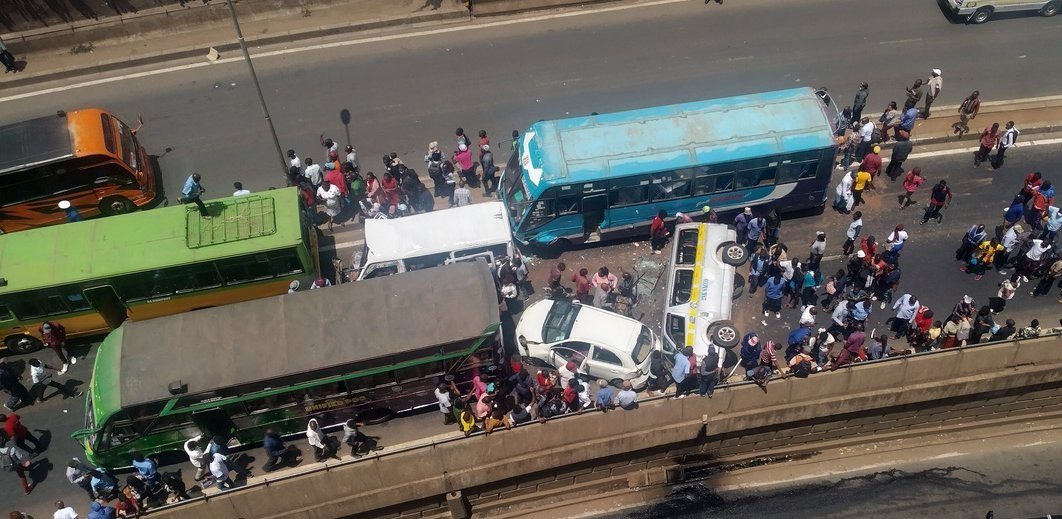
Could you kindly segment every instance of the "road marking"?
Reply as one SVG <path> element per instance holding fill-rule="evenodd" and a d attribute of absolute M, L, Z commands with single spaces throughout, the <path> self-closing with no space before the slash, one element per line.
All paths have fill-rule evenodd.
<path fill-rule="evenodd" d="M 652 2 L 605 7 L 583 10 L 554 13 L 482 23 L 475 23 L 414 32 L 362 38 L 348 41 L 340 41 L 251 54 L 256 59 L 349 46 L 436 35 L 462 31 L 475 30 L 527 23 L 620 11 L 686 2 L 688 0 L 657 0 Z M 98 85 L 187 70 L 214 65 L 238 62 L 244 60 L 242 56 L 220 59 L 213 62 L 206 61 L 99 79 L 81 82 L 75 84 L 33 91 L 0 98 L 0 103 L 71 90 L 78 88 Z"/>
<path fill-rule="evenodd" d="M 333 251 L 343 249 L 356 247 L 364 244 L 364 240 L 355 240 L 351 241 L 343 242 L 330 245 L 320 246 L 318 251 Z"/>
<path fill-rule="evenodd" d="M 879 45 L 893 44 L 910 43 L 923 41 L 923 38 L 911 38 L 913 39 L 908 39 L 894 40 L 878 42 Z"/>

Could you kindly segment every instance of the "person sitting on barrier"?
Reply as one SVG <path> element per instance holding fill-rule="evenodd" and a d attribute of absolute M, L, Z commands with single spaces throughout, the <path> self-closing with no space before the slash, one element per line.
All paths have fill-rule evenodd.
<path fill-rule="evenodd" d="M 596 409 L 606 412 L 615 408 L 615 392 L 609 385 L 607 381 L 603 379 L 597 380 L 598 389 L 595 396 L 594 404 Z"/>

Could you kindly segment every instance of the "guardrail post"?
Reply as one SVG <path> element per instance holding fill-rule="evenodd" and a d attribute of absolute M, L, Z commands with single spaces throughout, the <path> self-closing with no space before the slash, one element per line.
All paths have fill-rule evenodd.
<path fill-rule="evenodd" d="M 461 490 L 456 490 L 447 493 L 446 498 L 447 503 L 452 519 L 469 519 L 471 516 L 471 506 Z"/>

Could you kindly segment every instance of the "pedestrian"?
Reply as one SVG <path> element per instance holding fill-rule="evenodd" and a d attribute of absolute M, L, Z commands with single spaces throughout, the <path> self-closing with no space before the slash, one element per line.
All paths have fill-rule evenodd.
<path fill-rule="evenodd" d="M 1004 326 L 1000 327 L 991 334 L 990 341 L 1000 341 L 1009 339 L 1017 333 L 1016 324 L 1013 319 L 1007 319 Z"/>
<path fill-rule="evenodd" d="M 342 196 L 338 186 L 325 179 L 317 189 L 316 194 L 317 199 L 325 204 L 325 211 L 328 218 L 328 229 L 330 233 L 333 228 L 333 224 L 336 218 L 341 213 L 340 200 Z"/>
<path fill-rule="evenodd" d="M 624 380 L 622 386 L 622 390 L 617 393 L 616 397 L 617 405 L 624 410 L 633 410 L 638 407 L 637 400 L 637 393 L 633 390 L 633 386 L 630 380 Z"/>
<path fill-rule="evenodd" d="M 746 249 L 751 249 L 764 236 L 764 232 L 766 228 L 766 219 L 761 216 L 749 219 L 747 230 L 747 240 L 745 245 Z M 769 246 L 765 239 L 764 246 Z"/>
<path fill-rule="evenodd" d="M 201 481 L 208 470 L 209 463 L 204 450 L 199 443 L 203 437 L 203 433 L 186 440 L 183 445 L 184 450 L 191 464 L 196 470 L 193 477 L 194 481 Z"/>
<path fill-rule="evenodd" d="M 251 190 L 245 189 L 241 182 L 237 181 L 233 183 L 234 190 L 233 195 L 235 197 L 243 196 L 251 194 Z"/>
<path fill-rule="evenodd" d="M 777 243 L 780 238 L 780 229 L 782 225 L 782 219 L 777 207 L 772 206 L 764 218 L 766 225 L 764 232 L 763 241 L 765 246 L 768 247 Z"/>
<path fill-rule="evenodd" d="M 1025 215 L 1026 222 L 1030 224 L 1032 230 L 1039 230 L 1043 225 L 1043 218 L 1048 208 L 1054 203 L 1055 191 L 1050 181 L 1044 181 L 1039 187 L 1033 195 L 1030 206 Z"/>
<path fill-rule="evenodd" d="M 197 206 L 201 216 L 207 219 L 210 215 L 201 199 L 202 194 L 205 192 L 205 188 L 201 185 L 201 176 L 197 173 L 192 173 L 186 180 L 182 189 L 182 197 L 180 201 L 185 204 L 193 203 Z"/>
<path fill-rule="evenodd" d="M 480 162 L 482 173 L 484 196 L 486 197 L 497 190 L 497 180 L 496 175 L 497 169 L 495 165 L 493 155 L 488 144 L 482 144 L 480 147 L 481 151 L 480 156 Z"/>
<path fill-rule="evenodd" d="M 846 239 L 842 248 L 842 254 L 846 256 L 850 255 L 854 248 L 855 241 L 859 238 L 863 224 L 861 211 L 856 211 L 852 216 L 852 221 L 849 225 L 846 231 Z"/>
<path fill-rule="evenodd" d="M 674 398 L 682 398 L 692 392 L 697 385 L 695 378 L 695 374 L 691 370 L 690 358 L 693 354 L 693 348 L 688 346 L 674 353 L 674 363 L 671 371 L 671 375 L 676 384 Z"/>
<path fill-rule="evenodd" d="M 16 60 L 12 53 L 7 48 L 1 37 L 0 40 L 0 62 L 5 66 L 5 73 L 12 72 L 18 72 L 19 70 Z"/>
<path fill-rule="evenodd" d="M 852 108 L 852 113 L 851 124 L 861 120 L 863 111 L 866 105 L 867 99 L 869 95 L 869 88 L 868 83 L 864 82 L 860 84 L 860 85 L 854 97 Z"/>
<path fill-rule="evenodd" d="M 931 77 L 926 81 L 927 92 L 926 90 L 925 105 L 923 118 L 928 119 L 930 115 L 930 107 L 939 95 L 942 89 L 942 81 L 941 70 L 936 68 L 931 70 Z"/>
<path fill-rule="evenodd" d="M 571 280 L 575 285 L 575 294 L 577 300 L 584 304 L 592 304 L 592 299 L 590 295 L 591 287 L 591 282 L 588 276 L 588 269 L 582 268 L 577 272 L 572 274 Z"/>
<path fill-rule="evenodd" d="M 1043 182 L 1042 173 L 1038 171 L 1026 175 L 1022 188 L 1018 196 L 1022 199 L 1023 203 L 1028 203 L 1039 190 Z"/>
<path fill-rule="evenodd" d="M 70 364 L 76 364 L 77 359 L 69 350 L 66 346 L 66 331 L 64 326 L 60 323 L 56 321 L 46 321 L 39 326 L 38 330 L 41 336 L 43 343 L 54 351 L 62 365 L 59 371 L 60 375 L 65 374 Z"/>
<path fill-rule="evenodd" d="M 1062 277 L 1062 258 L 1054 260 L 1041 277 L 1038 283 L 1030 293 L 1031 296 L 1036 297 L 1042 295 L 1046 295 L 1054 284 Z"/>
<path fill-rule="evenodd" d="M 882 161 L 880 154 L 880 146 L 875 145 L 870 150 L 863 158 L 862 164 L 859 169 L 870 174 L 872 180 L 881 171 Z"/>
<path fill-rule="evenodd" d="M 855 171 L 847 171 L 837 185 L 835 189 L 834 209 L 843 214 L 847 214 L 854 206 L 854 200 L 852 188 L 854 184 Z"/>
<path fill-rule="evenodd" d="M 946 181 L 942 179 L 932 189 L 930 195 L 923 217 L 920 224 L 924 224 L 934 217 L 939 225 L 942 221 L 943 217 L 942 210 L 949 206 L 952 196 L 951 190 Z"/>
<path fill-rule="evenodd" d="M 72 391 L 64 385 L 59 383 L 52 379 L 52 373 L 57 370 L 36 358 L 31 358 L 28 362 L 31 378 L 33 385 L 30 390 L 30 394 L 37 400 L 42 401 L 46 400 L 44 393 L 49 386 L 55 388 L 66 398 L 78 397 L 82 395 L 81 391 Z"/>
<path fill-rule="evenodd" d="M 274 471 L 278 464 L 286 462 L 285 458 L 288 451 L 283 441 L 278 433 L 272 429 L 267 429 L 264 434 L 263 443 L 263 448 L 266 454 L 266 461 L 262 467 L 263 471 L 268 472 Z M 223 478 L 218 478 L 219 483 Z"/>
<path fill-rule="evenodd" d="M 598 379 L 597 382 L 598 388 L 594 398 L 594 407 L 601 411 L 606 412 L 615 408 L 615 392 L 604 379 Z"/>
<path fill-rule="evenodd" d="M 902 114 L 898 108 L 896 101 L 890 101 L 879 118 L 881 125 L 880 133 L 882 142 L 887 142 L 889 139 L 889 131 L 893 130 L 899 126 L 901 117 Z"/>
<path fill-rule="evenodd" d="M 841 147 L 842 158 L 837 167 L 842 170 L 847 170 L 851 165 L 857 156 L 857 153 L 861 146 L 862 140 L 858 129 L 846 128 L 842 137 L 839 137 Z"/>
<path fill-rule="evenodd" d="M 90 471 L 90 485 L 97 498 L 105 500 L 113 499 L 114 495 L 119 492 L 117 479 L 112 475 L 103 467 L 99 467 Z"/>
<path fill-rule="evenodd" d="M 764 299 L 762 307 L 765 318 L 773 311 L 777 320 L 781 318 L 780 312 L 782 304 L 782 300 L 787 284 L 780 272 L 776 272 L 764 282 Z"/>
<path fill-rule="evenodd" d="M 4 436 L 12 441 L 20 448 L 31 453 L 34 456 L 43 452 L 42 444 L 40 440 L 30 432 L 30 431 L 21 421 L 21 417 L 16 413 L 6 414 L 0 413 L 0 421 L 3 425 L 3 430 Z M 26 442 L 34 443 L 32 449 Z"/>
<path fill-rule="evenodd" d="M 906 89 L 907 103 L 916 104 L 921 101 L 923 94 L 923 79 L 917 78 L 911 88 L 910 87 Z"/>
<path fill-rule="evenodd" d="M 868 152 L 869 153 L 873 145 L 874 140 L 875 126 L 868 117 L 863 117 L 860 121 L 859 133 L 860 141 L 859 145 L 856 150 L 856 158 L 864 158 Z"/>
<path fill-rule="evenodd" d="M 338 208 L 342 209 L 349 199 L 350 191 L 346 176 L 343 171 L 343 165 L 341 165 L 337 158 L 333 158 L 330 163 L 332 167 L 328 168 L 325 174 L 325 180 L 338 189 L 340 196 L 338 200 Z M 333 151 L 330 157 L 336 156 Z"/>
<path fill-rule="evenodd" d="M 891 180 L 895 181 L 903 171 L 903 164 L 913 150 L 913 145 L 909 138 L 905 138 L 902 131 L 897 139 L 897 143 L 893 147 L 890 162 L 885 172 Z"/>
<path fill-rule="evenodd" d="M 752 218 L 752 211 L 750 207 L 745 207 L 742 212 L 737 215 L 734 220 L 734 226 L 737 234 L 736 239 L 737 243 L 742 244 L 746 243 L 746 240 L 749 222 Z"/>
<path fill-rule="evenodd" d="M 231 468 L 228 466 L 227 457 L 219 453 L 214 453 L 211 457 L 208 467 L 211 474 L 216 482 L 216 486 L 219 490 L 227 490 L 236 486 L 230 476 Z"/>
<path fill-rule="evenodd" d="M 990 307 L 986 305 L 981 307 L 976 316 L 974 317 L 968 340 L 968 344 L 972 345 L 980 343 L 985 333 L 990 333 L 995 324 Z"/>
<path fill-rule="evenodd" d="M 313 448 L 315 461 L 320 462 L 330 458 L 340 460 L 336 453 L 336 449 L 332 442 L 332 438 L 320 427 L 316 418 L 311 418 L 308 422 L 306 433 L 308 443 Z"/>
<path fill-rule="evenodd" d="M 78 222 L 83 220 L 83 218 L 79 211 L 67 200 L 61 200 L 58 204 L 58 206 L 64 213 L 68 222 Z"/>
<path fill-rule="evenodd" d="M 984 224 L 975 224 L 965 233 L 955 254 L 955 259 L 958 261 L 968 262 L 971 253 L 983 242 L 987 240 L 987 234 Z"/>
<path fill-rule="evenodd" d="M 999 129 L 999 123 L 993 123 L 991 127 L 986 127 L 983 131 L 979 138 L 979 148 L 974 155 L 974 163 L 975 167 L 979 167 L 981 163 L 988 160 L 993 147 L 999 143 L 1000 136 Z"/>
<path fill-rule="evenodd" d="M 53 514 L 53 519 L 78 519 L 78 515 L 74 508 L 67 506 L 62 500 L 58 500 L 54 503 L 56 510 Z"/>
<path fill-rule="evenodd" d="M 324 172 L 319 164 L 315 164 L 312 158 L 308 157 L 305 160 L 305 167 L 303 171 L 303 176 L 309 183 L 311 187 L 315 190 L 322 184 Z"/>
<path fill-rule="evenodd" d="M 758 245 L 750 251 L 748 282 L 749 297 L 753 297 L 756 291 L 764 280 L 771 264 L 771 260 L 765 249 Z"/>
<path fill-rule="evenodd" d="M 1053 244 L 1062 226 L 1062 211 L 1057 207 L 1052 205 L 1047 207 L 1047 212 L 1043 220 L 1044 229 L 1040 236 L 1044 243 Z"/>
<path fill-rule="evenodd" d="M 895 316 L 892 320 L 890 328 L 894 333 L 894 338 L 897 339 L 906 336 L 911 322 L 914 318 L 916 313 L 921 306 L 916 297 L 910 294 L 904 294 L 893 304 L 893 308 L 896 312 Z"/>
<path fill-rule="evenodd" d="M 821 261 L 826 251 L 826 233 L 822 231 L 818 231 L 816 234 L 816 239 L 809 245 L 809 256 L 806 263 L 809 270 L 813 270 L 817 272 L 820 270 Z"/>
<path fill-rule="evenodd" d="M 669 234 L 666 228 L 665 221 L 668 213 L 664 210 L 660 210 L 652 220 L 650 226 L 651 248 L 652 254 L 660 254 L 667 242 Z"/>
<path fill-rule="evenodd" d="M 992 171 L 1001 168 L 1003 164 L 1006 151 L 1015 145 L 1021 132 L 1014 126 L 1014 121 L 1008 121 L 1003 132 L 1000 136 L 997 143 L 997 148 L 995 156 L 991 160 L 989 170 Z"/>
<path fill-rule="evenodd" d="M 953 133 L 961 137 L 970 131 L 968 123 L 976 117 L 979 112 L 980 104 L 979 91 L 975 90 L 963 100 L 958 109 L 959 117 L 960 120 L 952 125 Z"/>
<path fill-rule="evenodd" d="M 69 483 L 78 487 L 87 493 L 89 500 L 95 499 L 91 485 L 91 468 L 86 465 L 75 456 L 67 465 L 65 472 L 66 477 Z"/>
<path fill-rule="evenodd" d="M 918 115 L 918 111 L 913 102 L 909 100 L 904 107 L 899 126 L 895 132 L 898 140 L 905 131 L 907 133 L 902 137 L 908 138 L 913 131 Z"/>
<path fill-rule="evenodd" d="M 445 187 L 446 183 L 445 179 L 442 173 L 442 167 L 445 157 L 439 148 L 437 141 L 433 141 L 428 144 L 428 150 L 425 156 L 424 160 L 427 166 L 427 172 L 433 183 L 435 197 L 441 197 L 446 196 L 446 191 Z"/>
<path fill-rule="evenodd" d="M 449 385 L 446 383 L 440 382 L 434 392 L 434 394 L 438 402 L 440 411 L 443 415 L 444 421 L 444 425 L 449 425 L 455 423 L 455 417 L 453 413 L 453 403 L 454 397 L 457 392 L 451 392 L 452 381 Z"/>
<path fill-rule="evenodd" d="M 888 263 L 893 264 L 897 263 L 898 257 L 901 251 L 909 237 L 909 235 L 905 230 L 904 224 L 897 224 L 887 237 L 886 247 L 883 256 Z"/>
<path fill-rule="evenodd" d="M 302 162 L 300 158 L 293 149 L 288 149 L 286 153 L 287 157 L 289 160 L 289 172 L 295 173 L 290 168 L 296 168 L 298 175 L 302 176 L 303 166 Z"/>
<path fill-rule="evenodd" d="M 1019 262 L 1018 271 L 1022 277 L 1022 282 L 1028 282 L 1030 278 L 1043 263 L 1045 253 L 1053 247 L 1049 244 L 1045 244 L 1041 239 L 1032 239 L 1029 243 L 1028 249 L 1025 255 Z"/>
<path fill-rule="evenodd" d="M 463 144 L 467 147 L 471 147 L 472 144 L 469 138 L 461 127 L 457 127 L 455 131 L 455 135 L 457 139 L 457 144 L 459 145 Z"/>
<path fill-rule="evenodd" d="M 1021 284 L 1018 275 L 1015 274 L 999 283 L 996 297 L 989 297 L 989 306 L 992 313 L 998 313 L 1004 311 L 1009 300 L 1012 300 Z"/>
<path fill-rule="evenodd" d="M 698 380 L 699 384 L 698 395 L 712 398 L 716 386 L 721 376 L 725 355 L 720 346 L 710 342 L 707 353 L 704 357 L 698 364 Z"/>
<path fill-rule="evenodd" d="M 707 223 L 718 223 L 718 214 L 714 209 L 707 205 L 702 207 L 702 212 Z"/>
<path fill-rule="evenodd" d="M 1011 204 L 1004 212 L 1004 229 L 1009 229 L 1016 224 L 1018 224 L 1023 218 L 1025 210 L 1025 205 L 1020 195 L 1014 197 Z"/>
<path fill-rule="evenodd" d="M 1000 244 L 1005 248 L 1002 252 L 996 255 L 996 262 L 995 266 L 1001 275 L 1006 275 L 1005 268 L 1012 264 L 1016 258 L 1020 250 L 1021 245 L 1023 241 L 1020 237 L 1024 236 L 1024 230 L 1021 224 L 1016 224 L 1005 231 Z"/>
<path fill-rule="evenodd" d="M 478 184 L 475 172 L 476 170 L 470 149 L 463 143 L 458 145 L 458 150 L 453 153 L 454 161 L 456 165 L 460 168 L 460 177 L 471 187 L 478 187 Z"/>
<path fill-rule="evenodd" d="M 927 180 L 922 175 L 921 167 L 916 167 L 906 173 L 902 182 L 902 186 L 905 192 L 897 198 L 901 209 L 903 209 L 914 203 L 912 197 L 916 190 Z"/>
<path fill-rule="evenodd" d="M 457 181 L 457 187 L 453 193 L 453 207 L 463 207 L 471 204 L 472 202 L 471 190 L 466 187 L 466 182 L 463 178 Z"/>
<path fill-rule="evenodd" d="M 362 424 L 353 419 L 348 419 L 344 424 L 343 428 L 344 434 L 343 433 L 342 443 L 349 446 L 351 450 L 351 456 L 354 458 L 360 458 L 363 451 L 377 450 L 372 444 L 372 440 L 368 436 L 361 432 L 359 428 Z"/>
<path fill-rule="evenodd" d="M 871 173 L 860 168 L 860 170 L 855 174 L 854 179 L 852 192 L 853 196 L 853 208 L 863 203 L 863 193 L 866 188 L 872 186 L 872 175 Z"/>

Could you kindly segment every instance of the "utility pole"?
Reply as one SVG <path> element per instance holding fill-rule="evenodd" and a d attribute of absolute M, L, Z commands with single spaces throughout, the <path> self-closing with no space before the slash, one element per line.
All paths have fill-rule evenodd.
<path fill-rule="evenodd" d="M 246 63 L 250 71 L 251 77 L 257 92 L 263 114 L 270 131 L 281 168 L 281 173 L 284 180 L 284 185 L 289 185 L 288 164 L 279 142 L 277 134 L 269 113 L 264 97 L 241 30 L 238 21 L 234 5 L 232 0 L 226 0 L 231 15 L 234 28 Z"/>

